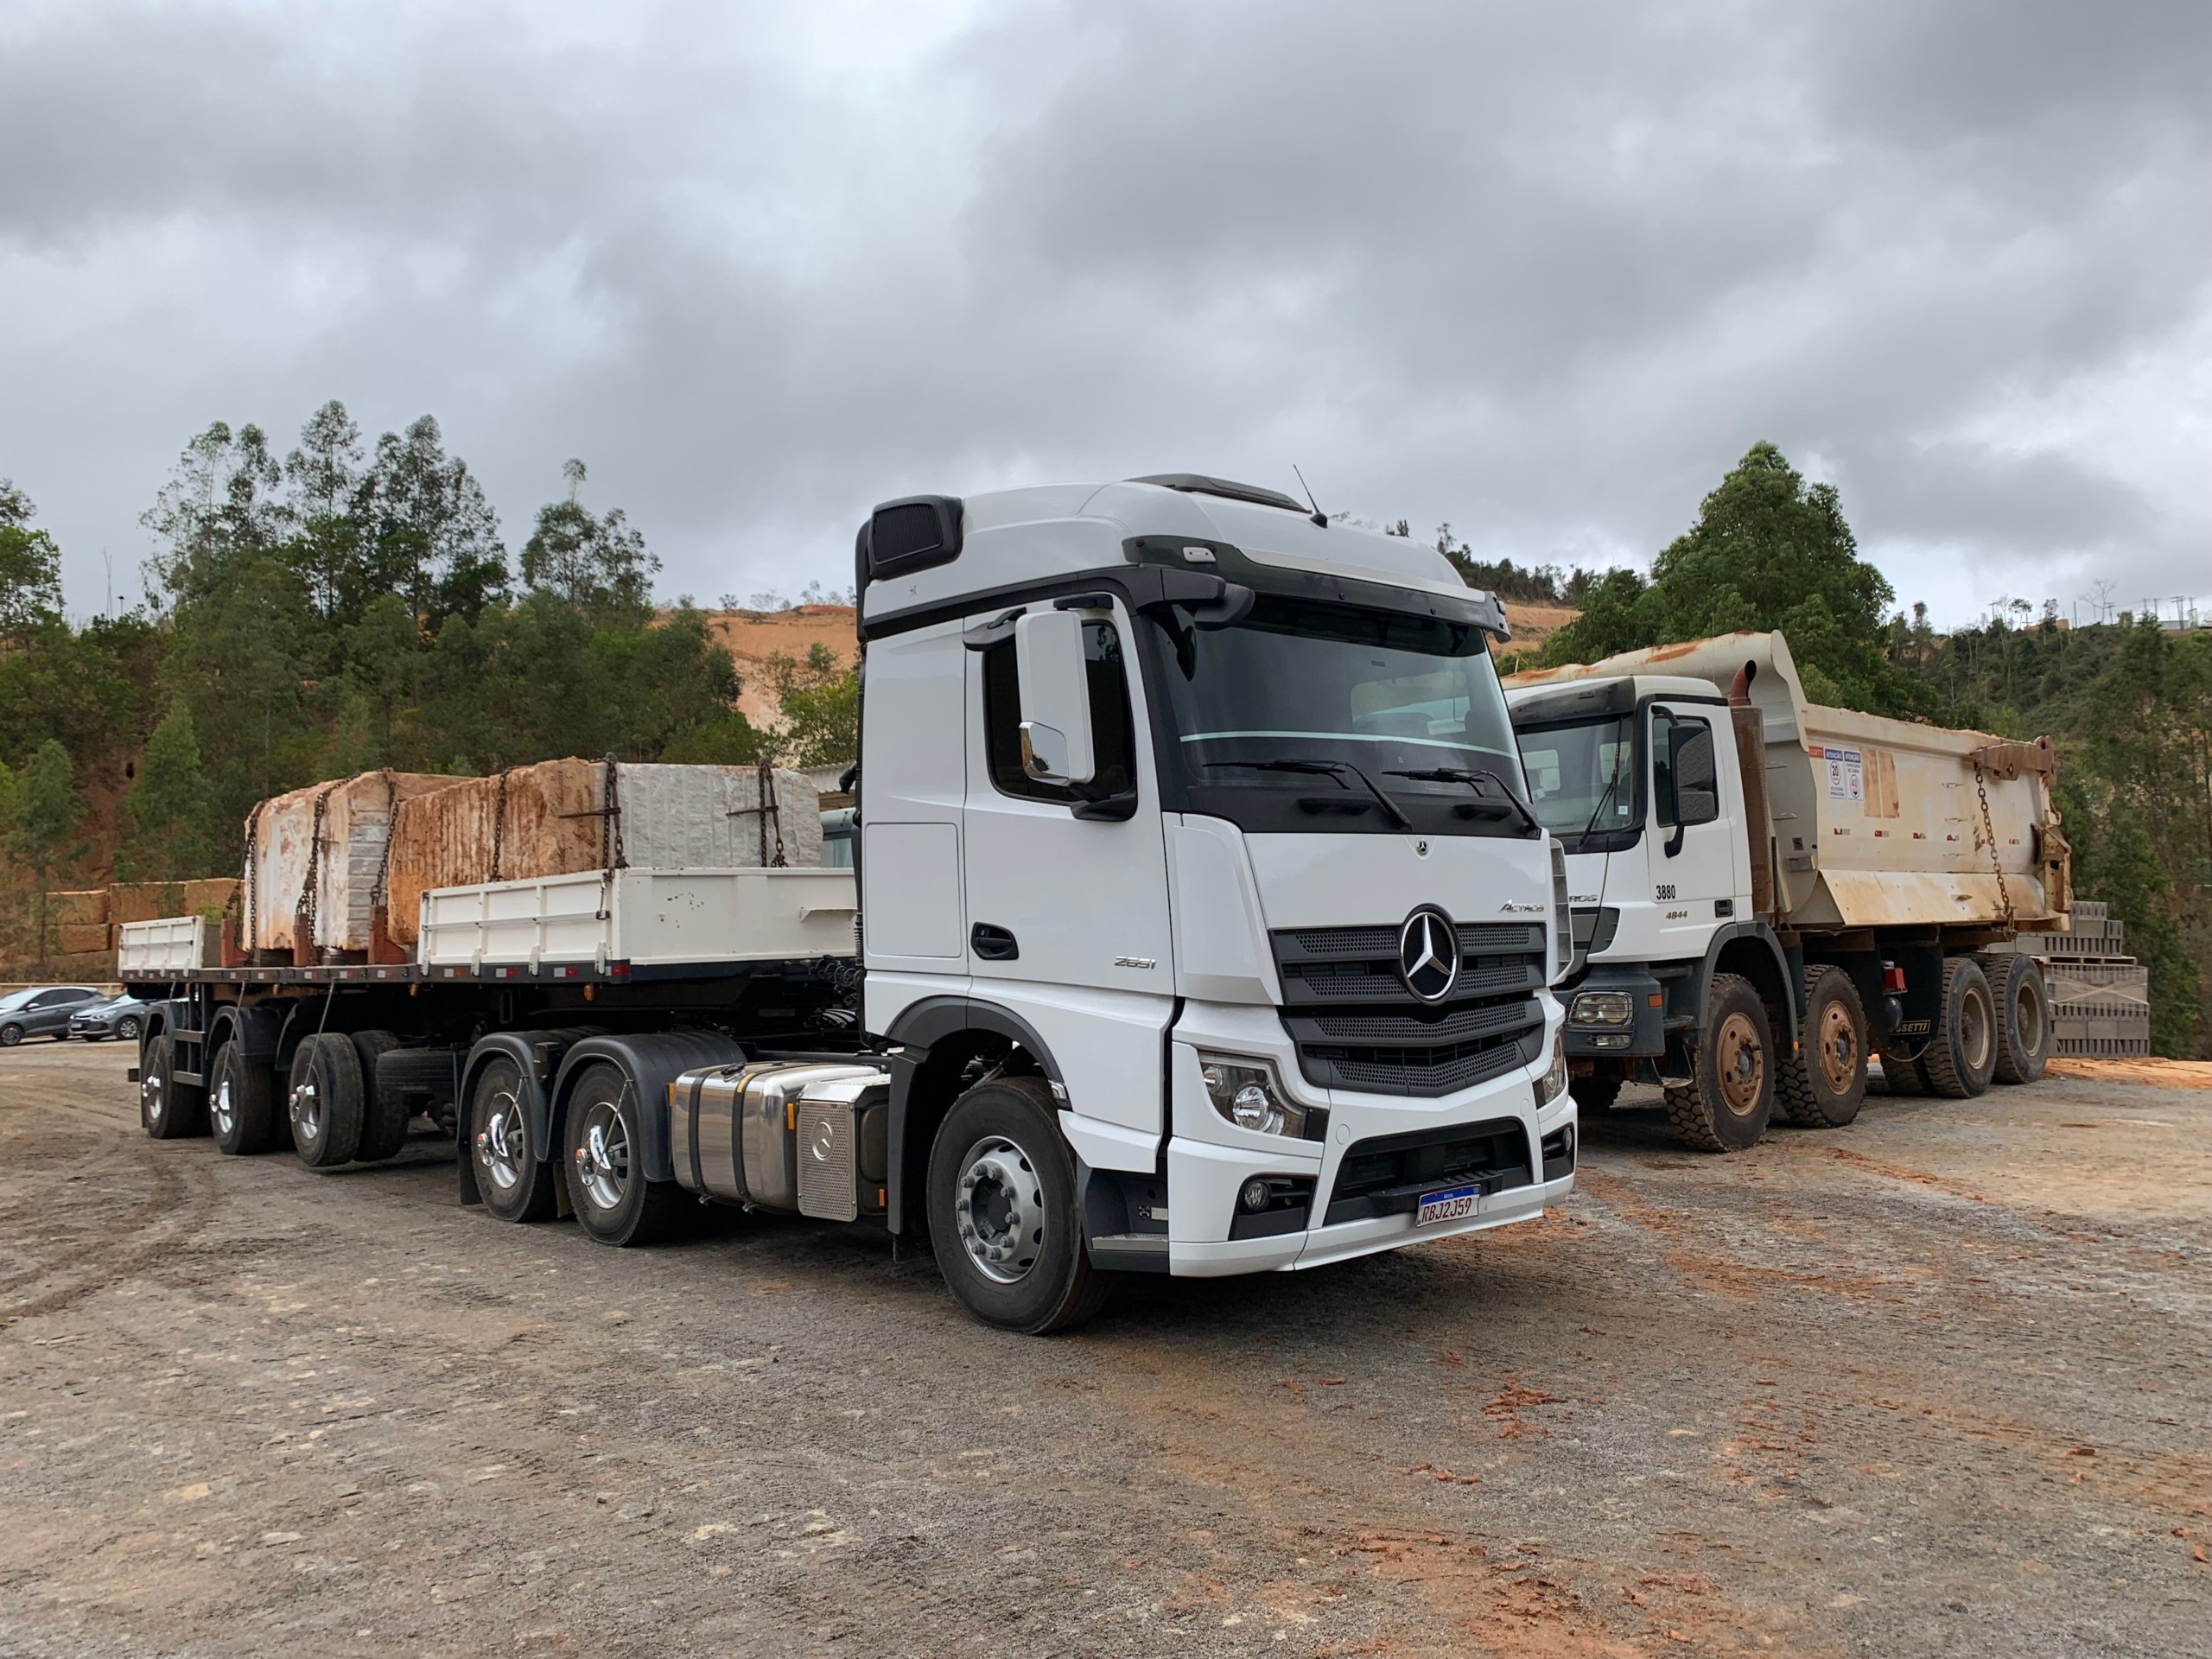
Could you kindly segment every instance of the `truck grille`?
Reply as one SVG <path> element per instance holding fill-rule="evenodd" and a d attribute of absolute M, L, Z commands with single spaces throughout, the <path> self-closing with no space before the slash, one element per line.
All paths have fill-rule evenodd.
<path fill-rule="evenodd" d="M 1445 1187 L 1478 1185 L 1485 1196 L 1531 1183 L 1532 1173 L 1528 1137 L 1519 1120 L 1500 1119 L 1474 1124 L 1366 1139 L 1352 1145 L 1341 1160 L 1325 1216 L 1325 1225 L 1416 1211 L 1421 1195 Z"/>
<path fill-rule="evenodd" d="M 1449 1000 L 1426 1005 L 1407 988 L 1397 967 L 1398 928 L 1392 926 L 1285 929 L 1271 935 L 1285 998 L 1283 1019 L 1309 1083 L 1363 1091 L 1430 1097 L 1471 1086 L 1534 1062 L 1541 1045 L 1543 1021 L 1535 995 L 1547 982 L 1546 933 L 1541 924 L 1498 924 L 1460 927 L 1461 972 Z"/>

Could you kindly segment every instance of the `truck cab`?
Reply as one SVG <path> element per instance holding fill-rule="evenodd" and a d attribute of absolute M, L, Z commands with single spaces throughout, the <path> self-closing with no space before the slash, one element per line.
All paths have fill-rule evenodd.
<path fill-rule="evenodd" d="M 888 1223 L 895 1236 L 926 1230 L 956 1291 L 981 1318 L 1022 1329 L 1046 1328 L 1094 1270 L 1217 1274 L 1300 1268 L 1535 1216 L 1572 1186 L 1576 1130 L 1551 982 L 1567 963 L 1566 871 L 1528 796 L 1489 645 L 1506 633 L 1502 608 L 1425 546 L 1324 521 L 1268 490 L 1185 476 L 891 502 L 874 513 L 856 548 L 864 669 L 858 813 L 865 1025 L 891 1056 Z"/>

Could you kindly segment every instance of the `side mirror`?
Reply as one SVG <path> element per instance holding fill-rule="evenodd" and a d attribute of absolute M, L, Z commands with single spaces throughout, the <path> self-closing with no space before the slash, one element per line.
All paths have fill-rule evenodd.
<path fill-rule="evenodd" d="M 1071 610 L 1025 613 L 1014 626 L 1019 702 L 1023 718 L 1019 730 L 1024 771 L 1036 781 L 1054 785 L 1089 784 L 1096 773 L 1082 617 Z"/>
<path fill-rule="evenodd" d="M 1671 832 L 1662 847 L 1664 855 L 1670 859 L 1680 855 L 1686 833 L 1680 812 L 1677 764 L 1682 730 L 1671 711 L 1662 708 L 1653 710 L 1651 728 L 1655 757 L 1655 770 L 1662 773 L 1656 779 L 1660 821 L 1671 827 Z M 1661 721 L 1666 722 L 1663 749 L 1661 745 Z"/>

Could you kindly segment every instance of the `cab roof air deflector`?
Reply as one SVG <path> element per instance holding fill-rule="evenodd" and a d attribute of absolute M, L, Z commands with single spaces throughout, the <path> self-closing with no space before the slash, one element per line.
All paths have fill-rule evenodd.
<path fill-rule="evenodd" d="M 1187 493 L 1209 495 L 1251 504 L 1281 508 L 1307 517 L 1307 507 L 1284 493 L 1208 475 L 1191 474 L 1169 474 L 1134 478 L 1125 481 L 1156 486 Z"/>

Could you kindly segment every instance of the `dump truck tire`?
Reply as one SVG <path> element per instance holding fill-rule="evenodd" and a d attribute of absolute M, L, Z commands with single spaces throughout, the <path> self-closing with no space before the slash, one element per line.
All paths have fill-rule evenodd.
<path fill-rule="evenodd" d="M 1618 1077 L 1591 1076 L 1571 1078 L 1568 1091 L 1582 1111 L 1600 1112 L 1610 1109 L 1614 1104 L 1624 1085 L 1623 1079 Z"/>
<path fill-rule="evenodd" d="M 1993 1081 L 2008 1084 L 2032 1084 L 2044 1075 L 2051 1045 L 2053 1026 L 2047 984 L 2037 959 L 2023 955 L 1985 955 L 1978 958 L 1991 989 L 1997 1025 L 1997 1045 Z"/>
<path fill-rule="evenodd" d="M 1959 1099 L 1978 1096 L 1985 1091 L 1993 1073 L 1999 1044 L 1994 1001 L 1988 981 L 1972 957 L 1953 957 L 1944 961 L 1939 1014 L 1933 1035 L 1922 1057 L 1922 1068 L 1933 1094 Z"/>
<path fill-rule="evenodd" d="M 1783 1063 L 1777 1081 L 1777 1109 L 1789 1122 L 1804 1127 L 1840 1128 L 1853 1121 L 1863 1105 L 1867 1085 L 1867 1023 L 1862 1001 L 1848 972 L 1831 964 L 1814 964 L 1804 969 L 1804 1007 L 1799 1054 Z"/>
<path fill-rule="evenodd" d="M 1666 1109 L 1677 1137 L 1696 1149 L 1716 1152 L 1747 1149 L 1763 1138 L 1773 1112 L 1777 1068 L 1770 1019 L 1755 988 L 1739 975 L 1713 974 L 1707 994 L 1707 1014 L 1692 1084 L 1666 1090 Z"/>

